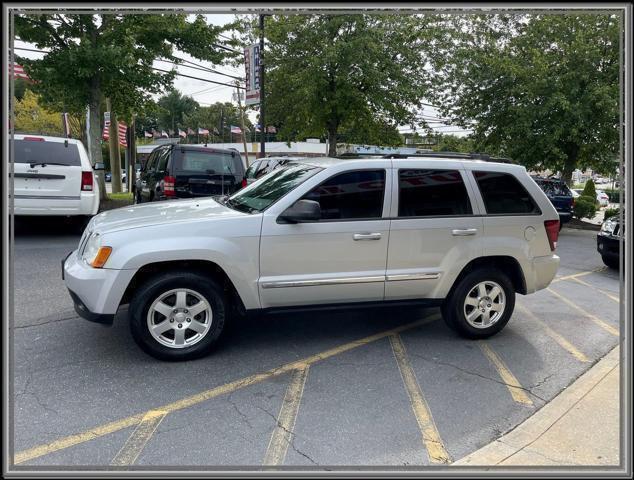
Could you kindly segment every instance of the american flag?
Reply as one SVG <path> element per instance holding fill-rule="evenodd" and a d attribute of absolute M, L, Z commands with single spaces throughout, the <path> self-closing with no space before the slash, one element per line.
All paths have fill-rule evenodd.
<path fill-rule="evenodd" d="M 208 135 L 210 130 L 202 128 L 198 128 L 198 134 L 201 135 Z"/>
<path fill-rule="evenodd" d="M 164 138 L 169 138 L 169 137 L 168 133 L 164 130 L 162 130 L 161 133 L 161 137 Z"/>
<path fill-rule="evenodd" d="M 256 132 L 260 132 L 261 131 L 261 127 L 260 124 L 256 124 L 255 126 L 255 130 Z"/>
<path fill-rule="evenodd" d="M 152 138 L 153 136 L 153 134 L 149 132 L 145 131 L 144 132 L 144 137 L 147 138 Z"/>
<path fill-rule="evenodd" d="M 215 127 L 213 128 L 213 132 L 215 135 L 219 135 L 219 132 L 217 128 Z"/>
<path fill-rule="evenodd" d="M 272 126 L 268 126 L 267 128 L 267 132 L 270 133 L 276 133 L 276 127 Z"/>
<path fill-rule="evenodd" d="M 242 133 L 242 130 L 237 126 L 233 126 L 232 124 L 230 132 L 233 133 L 238 134 Z"/>
<path fill-rule="evenodd" d="M 193 135 L 195 134 L 194 130 L 193 130 L 190 128 L 187 129 L 187 134 L 189 135 Z"/>
<path fill-rule="evenodd" d="M 124 122 L 120 121 L 118 124 L 118 128 L 119 144 L 122 146 L 127 147 L 127 142 L 126 138 L 127 126 Z M 110 122 L 108 119 L 105 123 L 103 132 L 102 136 L 103 140 L 109 140 L 109 130 Z"/>
<path fill-rule="evenodd" d="M 25 74 L 24 68 L 20 65 L 14 62 L 13 67 L 13 74 L 14 78 L 20 78 L 28 80 L 30 80 L 30 79 L 26 73 Z"/>
<path fill-rule="evenodd" d="M 187 134 L 186 131 L 185 131 L 178 129 L 178 133 L 179 137 L 186 138 Z"/>

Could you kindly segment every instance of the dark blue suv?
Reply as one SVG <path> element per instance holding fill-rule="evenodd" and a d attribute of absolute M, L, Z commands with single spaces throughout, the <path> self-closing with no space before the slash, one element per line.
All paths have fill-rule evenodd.
<path fill-rule="evenodd" d="M 548 178 L 533 176 L 532 178 L 545 193 L 559 214 L 560 222 L 560 230 L 563 224 L 570 221 L 572 217 L 572 213 L 574 205 L 574 198 L 570 189 L 562 180 L 554 178 Z"/>

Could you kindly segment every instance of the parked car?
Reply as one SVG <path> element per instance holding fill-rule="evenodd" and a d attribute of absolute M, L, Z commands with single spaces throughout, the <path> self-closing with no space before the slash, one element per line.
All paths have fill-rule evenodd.
<path fill-rule="evenodd" d="M 138 203 L 172 199 L 211 196 L 221 196 L 231 194 L 241 188 L 245 170 L 240 154 L 236 150 L 220 149 L 195 145 L 187 145 L 171 144 L 160 146 L 152 151 L 138 177 L 134 188 L 135 202 Z"/>
<path fill-rule="evenodd" d="M 597 250 L 601 256 L 604 264 L 613 269 L 619 269 L 621 260 L 620 249 L 620 243 L 624 236 L 624 227 L 620 223 L 619 215 L 618 214 L 609 218 L 603 222 L 600 230 L 597 236 Z"/>
<path fill-rule="evenodd" d="M 12 144 L 14 156 L 13 190 L 15 215 L 35 215 L 91 217 L 99 211 L 99 185 L 95 180 L 94 171 L 103 169 L 103 163 L 96 164 L 93 169 L 83 144 L 79 140 L 47 136 L 15 134 Z"/>
<path fill-rule="evenodd" d="M 606 207 L 609 203 L 609 197 L 607 193 L 606 193 L 602 190 L 596 190 L 597 201 L 601 207 Z"/>
<path fill-rule="evenodd" d="M 185 360 L 209 353 L 232 315 L 284 309 L 319 307 L 348 304 L 367 306 L 382 302 L 413 302 L 439 307 L 449 327 L 468 338 L 486 338 L 500 331 L 512 316 L 516 293 L 529 294 L 548 286 L 558 270 L 559 258 L 556 254 L 560 217 L 550 201 L 520 165 L 443 158 L 440 152 L 436 158 L 416 158 L 343 160 L 328 158 L 306 159 L 291 162 L 224 199 L 202 198 L 120 208 L 99 214 L 90 222 L 76 249 L 62 261 L 63 278 L 80 316 L 90 320 L 111 325 L 119 306 L 129 303 L 129 322 L 134 339 L 147 353 L 162 359 Z"/>
<path fill-rule="evenodd" d="M 277 168 L 279 168 L 291 161 L 300 159 L 303 157 L 266 157 L 255 160 L 246 171 L 242 182 L 242 186 L 245 187 L 261 177 Z"/>
<path fill-rule="evenodd" d="M 105 172 L 104 180 L 107 182 L 111 182 L 112 180 L 112 174 L 111 172 L 107 172 L 106 174 Z M 121 179 L 122 183 L 126 183 L 127 175 L 127 173 L 122 171 L 121 175 Z"/>
<path fill-rule="evenodd" d="M 532 178 L 545 193 L 559 214 L 560 222 L 559 228 L 561 229 L 563 225 L 571 220 L 576 196 L 565 183 L 564 180 L 534 176 Z"/>

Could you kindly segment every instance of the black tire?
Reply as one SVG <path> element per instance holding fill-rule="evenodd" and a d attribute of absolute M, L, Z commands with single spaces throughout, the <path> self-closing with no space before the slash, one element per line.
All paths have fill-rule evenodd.
<path fill-rule="evenodd" d="M 620 269 L 620 265 L 619 258 L 610 256 L 602 255 L 602 260 L 605 265 L 610 268 L 615 270 L 619 270 Z"/>
<path fill-rule="evenodd" d="M 515 291 L 512 283 L 506 275 L 499 270 L 490 268 L 478 268 L 463 276 L 455 285 L 441 307 L 442 316 L 448 326 L 460 335 L 467 338 L 476 339 L 486 338 L 496 334 L 503 329 L 510 319 L 514 309 L 515 301 Z M 465 301 L 468 294 L 480 283 L 487 281 L 495 282 L 501 287 L 505 298 L 505 307 L 500 318 L 489 327 L 477 328 L 471 325 L 467 320 L 465 313 Z"/>
<path fill-rule="evenodd" d="M 140 287 L 131 300 L 129 310 L 129 317 L 131 332 L 135 341 L 145 352 L 158 359 L 170 361 L 183 361 L 202 357 L 210 353 L 224 329 L 229 306 L 222 287 L 213 279 L 202 274 L 183 271 L 177 271 L 168 273 L 152 278 Z M 164 345 L 154 338 L 150 332 L 147 322 L 148 311 L 153 302 L 164 293 L 176 288 L 186 288 L 201 294 L 211 307 L 212 317 L 209 329 L 200 341 L 190 346 L 179 348 L 175 348 Z"/>

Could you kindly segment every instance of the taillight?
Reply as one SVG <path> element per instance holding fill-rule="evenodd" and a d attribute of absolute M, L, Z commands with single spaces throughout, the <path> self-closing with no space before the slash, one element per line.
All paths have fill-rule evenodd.
<path fill-rule="evenodd" d="M 242 182 L 241 184 L 242 188 L 246 187 L 248 183 L 247 182 L 246 178 L 243 178 Z"/>
<path fill-rule="evenodd" d="M 93 189 L 93 173 L 90 171 L 83 171 L 82 173 L 81 188 L 82 191 L 92 191 Z"/>
<path fill-rule="evenodd" d="M 547 220 L 543 222 L 545 227 L 551 250 L 551 251 L 555 251 L 557 244 L 559 232 L 559 228 L 560 220 Z"/>
<path fill-rule="evenodd" d="M 163 179 L 163 187 L 164 195 L 170 197 L 174 197 L 176 196 L 175 187 L 175 177 L 171 176 L 165 176 Z"/>

